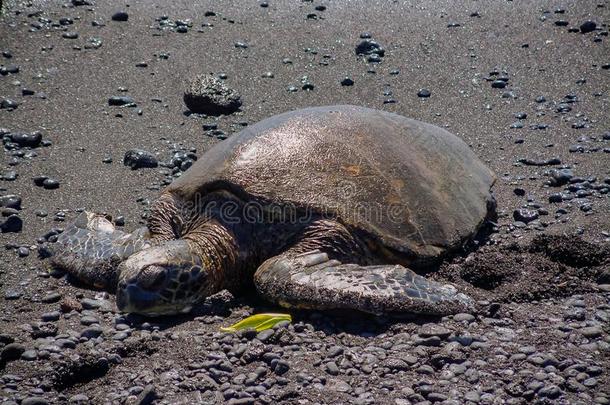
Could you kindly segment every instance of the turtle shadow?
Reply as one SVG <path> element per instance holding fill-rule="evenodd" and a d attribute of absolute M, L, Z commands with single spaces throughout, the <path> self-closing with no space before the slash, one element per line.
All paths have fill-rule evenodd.
<path fill-rule="evenodd" d="M 401 325 L 407 323 L 415 326 L 430 323 L 435 323 L 441 320 L 443 316 L 411 313 L 397 313 L 378 315 L 350 309 L 327 309 L 323 310 L 307 309 L 284 308 L 269 302 L 254 293 L 250 293 L 239 298 L 253 314 L 267 313 L 286 313 L 292 316 L 292 324 L 295 330 L 312 327 L 314 331 L 321 331 L 328 335 L 338 335 L 344 333 L 365 337 L 374 337 L 387 332 L 396 325 Z"/>
<path fill-rule="evenodd" d="M 185 117 L 191 117 L 205 119 L 209 117 L 216 117 L 227 116 L 231 115 L 235 113 L 239 113 L 243 112 L 242 107 L 237 108 L 221 109 L 216 109 L 208 111 L 204 113 L 195 112 L 188 109 L 182 111 Z"/>
<path fill-rule="evenodd" d="M 167 330 L 185 323 L 193 321 L 199 321 L 205 324 L 213 324 L 221 318 L 226 319 L 238 308 L 242 308 L 248 305 L 247 300 L 242 296 L 235 297 L 225 289 L 207 298 L 203 301 L 195 304 L 189 313 L 154 316 L 147 316 L 134 313 L 125 314 L 126 322 L 132 327 L 138 329 L 145 329 L 149 327 L 147 324 L 152 324 L 161 331 Z"/>

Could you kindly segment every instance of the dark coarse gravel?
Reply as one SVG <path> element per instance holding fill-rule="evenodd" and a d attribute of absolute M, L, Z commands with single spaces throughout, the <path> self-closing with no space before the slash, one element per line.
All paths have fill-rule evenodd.
<path fill-rule="evenodd" d="M 568 0 L 560 2 L 386 1 L 134 1 L 119 3 L 107 0 L 5 1 L 0 20 L 0 232 L 0 404 L 93 403 L 149 404 L 200 403 L 261 404 L 610 404 L 610 116 L 608 112 L 609 4 L 606 0 Z M 149 319 L 118 313 L 111 293 L 87 289 L 46 266 L 45 247 L 84 209 L 103 213 L 128 232 L 145 223 L 151 203 L 163 187 L 182 174 L 214 144 L 264 118 L 295 108 L 333 104 L 355 104 L 394 112 L 441 126 L 463 138 L 499 176 L 494 188 L 499 212 L 488 237 L 472 243 L 427 276 L 453 283 L 478 302 L 471 312 L 438 318 L 411 316 L 392 317 L 316 311 L 290 311 L 294 321 L 263 332 L 222 333 L 219 328 L 259 312 L 281 311 L 249 294 L 222 292 L 204 301 L 189 315 Z"/>

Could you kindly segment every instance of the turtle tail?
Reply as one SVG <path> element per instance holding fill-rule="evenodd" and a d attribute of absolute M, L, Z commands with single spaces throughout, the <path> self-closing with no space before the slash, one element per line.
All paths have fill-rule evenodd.
<path fill-rule="evenodd" d="M 117 269 L 118 264 L 137 251 L 150 246 L 149 234 L 147 228 L 141 228 L 131 234 L 115 229 L 114 225 L 102 215 L 85 211 L 57 237 L 56 241 L 47 247 L 46 254 L 50 256 L 49 261 L 52 268 L 62 270 L 78 280 L 93 287 L 114 290 L 118 279 Z"/>

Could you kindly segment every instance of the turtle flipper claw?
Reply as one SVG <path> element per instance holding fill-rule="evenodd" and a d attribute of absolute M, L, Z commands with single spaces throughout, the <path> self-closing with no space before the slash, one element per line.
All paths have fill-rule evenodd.
<path fill-rule="evenodd" d="M 363 266 L 356 264 L 343 264 L 336 260 L 329 259 L 327 254 L 317 251 L 296 256 L 282 255 L 270 259 L 261 265 L 255 275 L 255 283 L 259 292 L 269 300 L 288 307 L 324 309 L 352 309 L 376 314 L 397 312 L 442 315 L 465 311 L 473 306 L 473 301 L 464 294 L 458 293 L 455 287 L 429 280 L 400 265 L 385 265 Z"/>

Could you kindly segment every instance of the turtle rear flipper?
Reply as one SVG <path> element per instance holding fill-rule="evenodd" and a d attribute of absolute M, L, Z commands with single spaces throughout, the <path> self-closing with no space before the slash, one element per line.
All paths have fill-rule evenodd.
<path fill-rule="evenodd" d="M 374 314 L 404 312 L 438 315 L 443 315 L 466 311 L 474 305 L 472 299 L 465 295 L 456 291 L 455 287 L 438 283 L 427 279 L 400 265 L 379 265 L 363 266 L 356 264 L 343 264 L 336 260 L 331 260 L 327 254 L 317 250 L 298 255 L 292 255 L 288 252 L 268 260 L 259 267 L 255 275 L 255 284 L 257 289 L 265 298 L 282 306 L 315 309 L 353 309 Z"/>
<path fill-rule="evenodd" d="M 51 266 L 63 270 L 80 281 L 97 288 L 113 289 L 116 285 L 118 264 L 137 251 L 149 246 L 148 235 L 146 228 L 142 228 L 130 234 L 115 229 L 113 224 L 101 215 L 85 211 L 78 216 L 74 222 L 70 225 L 58 236 L 57 241 L 49 246 L 50 260 Z"/>

